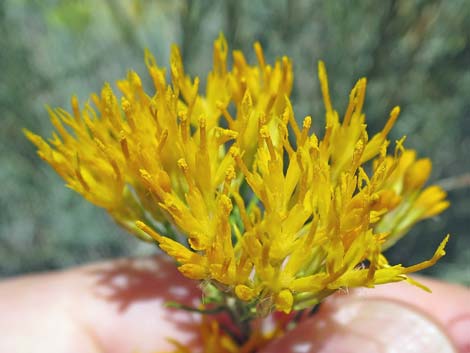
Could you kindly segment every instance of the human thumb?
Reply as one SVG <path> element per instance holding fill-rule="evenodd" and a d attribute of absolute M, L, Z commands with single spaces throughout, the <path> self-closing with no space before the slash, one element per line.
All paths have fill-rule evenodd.
<path fill-rule="evenodd" d="M 351 297 L 353 298 L 341 300 L 335 305 L 330 305 L 325 309 L 302 323 L 284 336 L 268 346 L 262 353 L 372 353 L 416 353 L 420 352 L 437 353 L 458 352 L 442 327 L 426 314 L 408 304 L 389 299 Z"/>

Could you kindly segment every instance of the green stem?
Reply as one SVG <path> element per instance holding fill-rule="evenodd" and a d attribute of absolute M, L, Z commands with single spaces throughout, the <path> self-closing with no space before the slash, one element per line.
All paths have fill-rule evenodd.
<path fill-rule="evenodd" d="M 247 342 L 250 338 L 252 334 L 252 330 L 251 323 L 253 319 L 249 309 L 246 304 L 237 299 L 233 297 L 227 297 L 225 301 L 226 308 L 234 327 L 238 330 L 235 334 L 232 330 L 231 336 L 236 338 L 237 344 L 242 345 Z"/>
<path fill-rule="evenodd" d="M 308 314 L 308 317 L 310 317 L 314 315 L 319 311 L 320 305 L 322 303 L 317 303 L 319 304 L 314 305 L 310 310 Z"/>

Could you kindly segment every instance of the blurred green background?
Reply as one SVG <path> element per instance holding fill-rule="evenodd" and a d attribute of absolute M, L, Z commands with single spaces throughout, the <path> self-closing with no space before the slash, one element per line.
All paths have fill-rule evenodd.
<path fill-rule="evenodd" d="M 215 1 L 154 0 L 1 0 L 0 5 L 0 141 L 0 277 L 74 265 L 104 258 L 151 254 L 156 249 L 125 234 L 105 214 L 65 187 L 63 181 L 36 156 L 34 148 L 22 135 L 21 128 L 25 127 L 48 137 L 53 132 L 44 105 L 69 107 L 70 95 L 77 94 L 82 104 L 91 92 L 98 91 L 105 81 L 116 82 L 131 68 L 146 77 L 142 50 L 149 47 L 161 65 L 168 62 L 170 43 L 180 44 L 187 72 L 204 75 L 212 65 L 212 43 L 220 31 L 224 32 L 231 48 L 242 49 L 254 63 L 253 41 L 260 41 L 270 62 L 284 54 L 293 59 L 296 78 L 293 96 L 297 119 L 311 113 L 317 130 L 323 125 L 323 110 L 316 73 L 316 61 L 322 59 L 327 63 L 335 106 L 340 111 L 344 111 L 350 88 L 359 77 L 366 76 L 369 83 L 365 110 L 371 131 L 375 132 L 384 124 L 392 107 L 400 104 L 403 113 L 392 132 L 392 140 L 407 134 L 407 146 L 418 150 L 420 156 L 428 156 L 435 162 L 431 181 L 439 183 L 448 191 L 453 206 L 441 216 L 421 223 L 389 253 L 392 261 L 408 264 L 430 257 L 445 233 L 452 233 L 446 257 L 427 273 L 452 281 L 470 284 L 470 70 L 470 2 L 465 0 L 441 1 L 386 0 L 334 1 L 283 0 L 269 1 L 229 0 Z"/>

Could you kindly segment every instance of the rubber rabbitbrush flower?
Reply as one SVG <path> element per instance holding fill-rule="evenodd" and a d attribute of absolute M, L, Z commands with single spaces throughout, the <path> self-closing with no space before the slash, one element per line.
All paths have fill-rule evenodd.
<path fill-rule="evenodd" d="M 293 83 L 292 62 L 284 56 L 272 66 L 266 63 L 261 46 L 254 44 L 258 64 L 250 66 L 241 52 L 233 52 L 233 68 L 227 66 L 227 44 L 222 36 L 214 42 L 213 68 L 206 78 L 206 94 L 200 94 L 200 78 L 190 78 L 184 71 L 180 52 L 175 46 L 171 51 L 170 80 L 148 51 L 144 57 L 156 91 L 146 94 L 138 74 L 132 72 L 117 85 L 123 97 L 119 100 L 108 84 L 81 109 L 76 99 L 72 98 L 72 114 L 60 109 L 50 110 L 51 120 L 57 131 L 49 142 L 26 130 L 26 135 L 38 148 L 39 155 L 54 168 L 69 186 L 95 205 L 105 208 L 117 222 L 142 239 L 157 242 L 161 249 L 176 260 L 179 270 L 187 277 L 201 281 L 211 304 L 227 309 L 239 323 L 277 311 L 286 313 L 314 306 L 329 295 L 340 289 L 381 284 L 409 279 L 408 274 L 432 265 L 444 255 L 445 238 L 431 259 L 409 267 L 389 264 L 382 252 L 405 234 L 416 222 L 439 213 L 448 207 L 445 192 L 438 186 L 423 187 L 430 174 L 431 162 L 427 159 L 417 159 L 415 152 L 404 148 L 402 138 L 392 147 L 387 137 L 399 114 L 399 107 L 393 108 L 383 129 L 372 137 L 368 136 L 363 109 L 367 81 L 361 78 L 352 89 L 345 114 L 341 118 L 331 102 L 325 65 L 320 61 L 318 70 L 326 113 L 326 125 L 322 139 L 311 132 L 312 118 L 307 115 L 299 126 L 289 97 Z"/>

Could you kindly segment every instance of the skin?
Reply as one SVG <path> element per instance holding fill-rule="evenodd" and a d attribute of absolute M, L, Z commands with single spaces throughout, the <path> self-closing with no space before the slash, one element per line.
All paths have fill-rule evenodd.
<path fill-rule="evenodd" d="M 0 281 L 0 352 L 94 353 L 101 352 L 125 353 L 132 352 L 160 352 L 171 351 L 173 347 L 165 337 L 172 337 L 192 347 L 197 345 L 195 315 L 165 307 L 164 303 L 171 300 L 193 306 L 201 295 L 196 283 L 182 277 L 172 262 L 161 257 L 147 259 L 114 261 L 98 263 L 63 271 L 24 276 Z M 346 353 L 375 351 L 380 352 L 438 352 L 470 352 L 470 290 L 464 287 L 423 278 L 416 278 L 434 291 L 430 294 L 407 283 L 399 283 L 341 293 L 327 300 L 316 315 L 268 346 L 263 352 L 289 352 Z"/>

